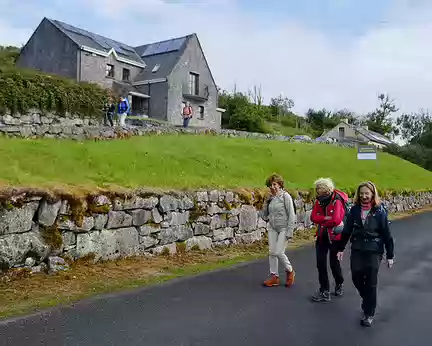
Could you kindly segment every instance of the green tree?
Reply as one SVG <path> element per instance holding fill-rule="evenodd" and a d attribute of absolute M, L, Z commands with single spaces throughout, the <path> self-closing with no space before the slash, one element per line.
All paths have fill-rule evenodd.
<path fill-rule="evenodd" d="M 292 115 L 291 109 L 294 107 L 294 102 L 293 100 L 288 98 L 281 95 L 279 95 L 279 96 L 275 98 L 271 98 L 270 105 L 269 104 L 270 110 L 270 112 L 273 119 L 281 120 L 281 118 L 285 116 Z"/>
<path fill-rule="evenodd" d="M 379 133 L 383 135 L 389 135 L 398 134 L 398 130 L 393 123 L 392 114 L 398 112 L 399 109 L 395 106 L 395 101 L 390 99 L 388 95 L 384 94 L 379 94 L 378 98 L 381 104 L 372 112 L 366 115 L 366 123 L 371 131 Z"/>
<path fill-rule="evenodd" d="M 268 130 L 265 125 L 265 119 L 268 115 L 268 107 L 263 105 L 252 103 L 249 97 L 242 93 L 235 91 L 231 94 L 226 91 L 222 91 L 219 96 L 219 106 L 227 110 L 222 117 L 222 127 L 227 128 L 252 132 L 267 132 Z"/>
<path fill-rule="evenodd" d="M 405 113 L 398 117 L 396 123 L 398 127 L 400 135 L 405 141 L 409 143 L 413 140 L 415 142 L 419 140 L 424 132 L 428 130 L 432 122 L 432 118 L 428 110 L 421 110 L 417 113 L 405 114 Z"/>
<path fill-rule="evenodd" d="M 15 66 L 17 60 L 20 53 L 20 48 L 12 46 L 0 46 L 0 68 L 2 68 L 7 67 L 7 68 Z"/>

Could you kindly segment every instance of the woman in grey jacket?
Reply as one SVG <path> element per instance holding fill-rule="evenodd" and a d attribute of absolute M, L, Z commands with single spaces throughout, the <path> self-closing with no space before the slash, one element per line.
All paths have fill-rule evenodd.
<path fill-rule="evenodd" d="M 293 201 L 290 195 L 284 189 L 284 182 L 281 176 L 274 174 L 266 180 L 266 186 L 269 187 L 271 195 L 265 202 L 262 212 L 263 219 L 269 222 L 268 232 L 269 252 L 270 278 L 264 282 L 264 286 L 269 287 L 280 286 L 280 281 L 278 267 L 279 260 L 282 263 L 286 272 L 286 281 L 285 286 L 289 287 L 293 285 L 295 276 L 295 272 L 288 258 L 285 253 L 286 239 L 292 237 L 295 224 L 295 215 Z"/>

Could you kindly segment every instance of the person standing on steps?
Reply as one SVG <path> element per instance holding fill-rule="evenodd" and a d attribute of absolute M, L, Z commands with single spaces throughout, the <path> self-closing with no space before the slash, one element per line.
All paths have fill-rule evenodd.
<path fill-rule="evenodd" d="M 286 247 L 286 238 L 292 238 L 295 225 L 295 215 L 293 201 L 289 193 L 284 190 L 284 180 L 280 175 L 274 174 L 266 180 L 266 185 L 270 190 L 270 196 L 265 203 L 261 215 L 263 219 L 269 221 L 268 235 L 269 251 L 270 278 L 262 283 L 267 287 L 279 286 L 280 282 L 278 265 L 281 261 L 286 273 L 286 279 L 285 286 L 290 287 L 294 284 L 295 276 L 295 272 L 288 258 L 285 253 Z"/>
<path fill-rule="evenodd" d="M 385 248 L 388 269 L 392 268 L 394 263 L 394 241 L 390 231 L 387 210 L 381 203 L 376 186 L 372 182 L 368 181 L 359 185 L 354 200 L 354 205 L 348 215 L 339 246 L 338 258 L 342 260 L 343 256 L 343 252 L 348 241 L 351 240 L 351 253 L 350 264 L 353 282 L 362 299 L 362 307 L 363 315 L 360 321 L 361 325 L 368 327 L 372 325 L 375 313 L 377 300 L 377 287 L 379 267 L 382 260 Z"/>
<path fill-rule="evenodd" d="M 343 220 L 346 212 L 345 205 L 347 205 L 348 197 L 344 192 L 336 190 L 333 181 L 329 178 L 320 178 L 315 183 L 315 187 L 317 198 L 311 214 L 311 221 L 318 226 L 317 228 L 315 248 L 316 248 L 316 258 L 320 288 L 312 297 L 312 301 L 317 302 L 326 302 L 331 301 L 330 286 L 327 268 L 327 258 L 329 253 L 330 268 L 335 282 L 335 288 L 334 295 L 338 297 L 343 296 L 343 287 L 344 279 L 340 263 L 337 257 L 338 249 L 337 243 L 340 241 L 343 228 Z"/>

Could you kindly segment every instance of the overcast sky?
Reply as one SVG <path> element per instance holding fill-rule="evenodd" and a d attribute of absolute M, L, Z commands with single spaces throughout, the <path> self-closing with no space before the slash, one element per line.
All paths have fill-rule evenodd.
<path fill-rule="evenodd" d="M 281 93 L 295 100 L 295 110 L 303 114 L 309 107 L 334 109 L 347 108 L 360 113 L 376 108 L 378 92 L 388 92 L 401 110 L 409 112 L 424 108 L 432 108 L 431 86 L 432 80 L 432 0 L 218 0 L 187 1 L 179 0 L 0 0 L 0 44 L 20 45 L 25 43 L 44 16 L 63 21 L 131 45 L 137 45 L 196 32 L 200 40 L 217 83 L 223 89 L 232 90 L 235 83 L 240 91 L 261 84 L 265 102 Z"/>

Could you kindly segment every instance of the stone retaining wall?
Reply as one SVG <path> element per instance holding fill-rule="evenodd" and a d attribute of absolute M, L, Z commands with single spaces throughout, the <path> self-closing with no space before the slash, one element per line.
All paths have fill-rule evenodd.
<path fill-rule="evenodd" d="M 44 138 L 71 139 L 80 141 L 89 140 L 101 140 L 114 139 L 135 136 L 170 134 L 184 133 L 193 134 L 209 134 L 218 135 L 226 137 L 232 137 L 287 141 L 300 141 L 287 136 L 240 131 L 228 129 L 223 129 L 219 130 L 204 128 L 189 128 L 185 129 L 150 119 L 145 119 L 127 118 L 126 121 L 127 126 L 123 128 L 116 126 L 115 127 L 105 126 L 103 119 L 96 119 L 82 118 L 68 114 L 64 116 L 59 116 L 52 113 L 48 113 L 44 114 L 36 110 L 34 110 L 25 115 L 17 114 L 12 115 L 10 114 L 0 115 L 0 134 L 11 137 L 28 138 Z M 354 144 L 348 143 L 333 143 L 331 144 L 346 147 L 354 147 Z"/>
<path fill-rule="evenodd" d="M 257 215 L 264 197 L 262 192 L 248 192 L 218 191 L 214 190 L 185 193 L 140 193 L 119 197 L 108 193 L 79 200 L 71 197 L 56 198 L 36 192 L 23 192 L 15 191 L 2 201 L 0 208 L 0 268 L 6 268 L 27 266 L 36 272 L 51 267 L 63 267 L 62 258 L 76 259 L 88 256 L 95 256 L 95 260 L 112 260 L 117 258 L 141 255 L 156 255 L 164 253 L 175 253 L 180 245 L 188 250 L 195 248 L 203 250 L 221 246 L 225 247 L 237 244 L 248 244 L 261 240 L 268 224 Z M 412 210 L 432 203 L 432 193 L 420 193 L 415 195 L 386 198 L 385 203 L 390 212 Z M 311 203 L 297 197 L 295 201 L 297 208 L 297 229 L 303 229 L 312 227 L 310 220 Z"/>

